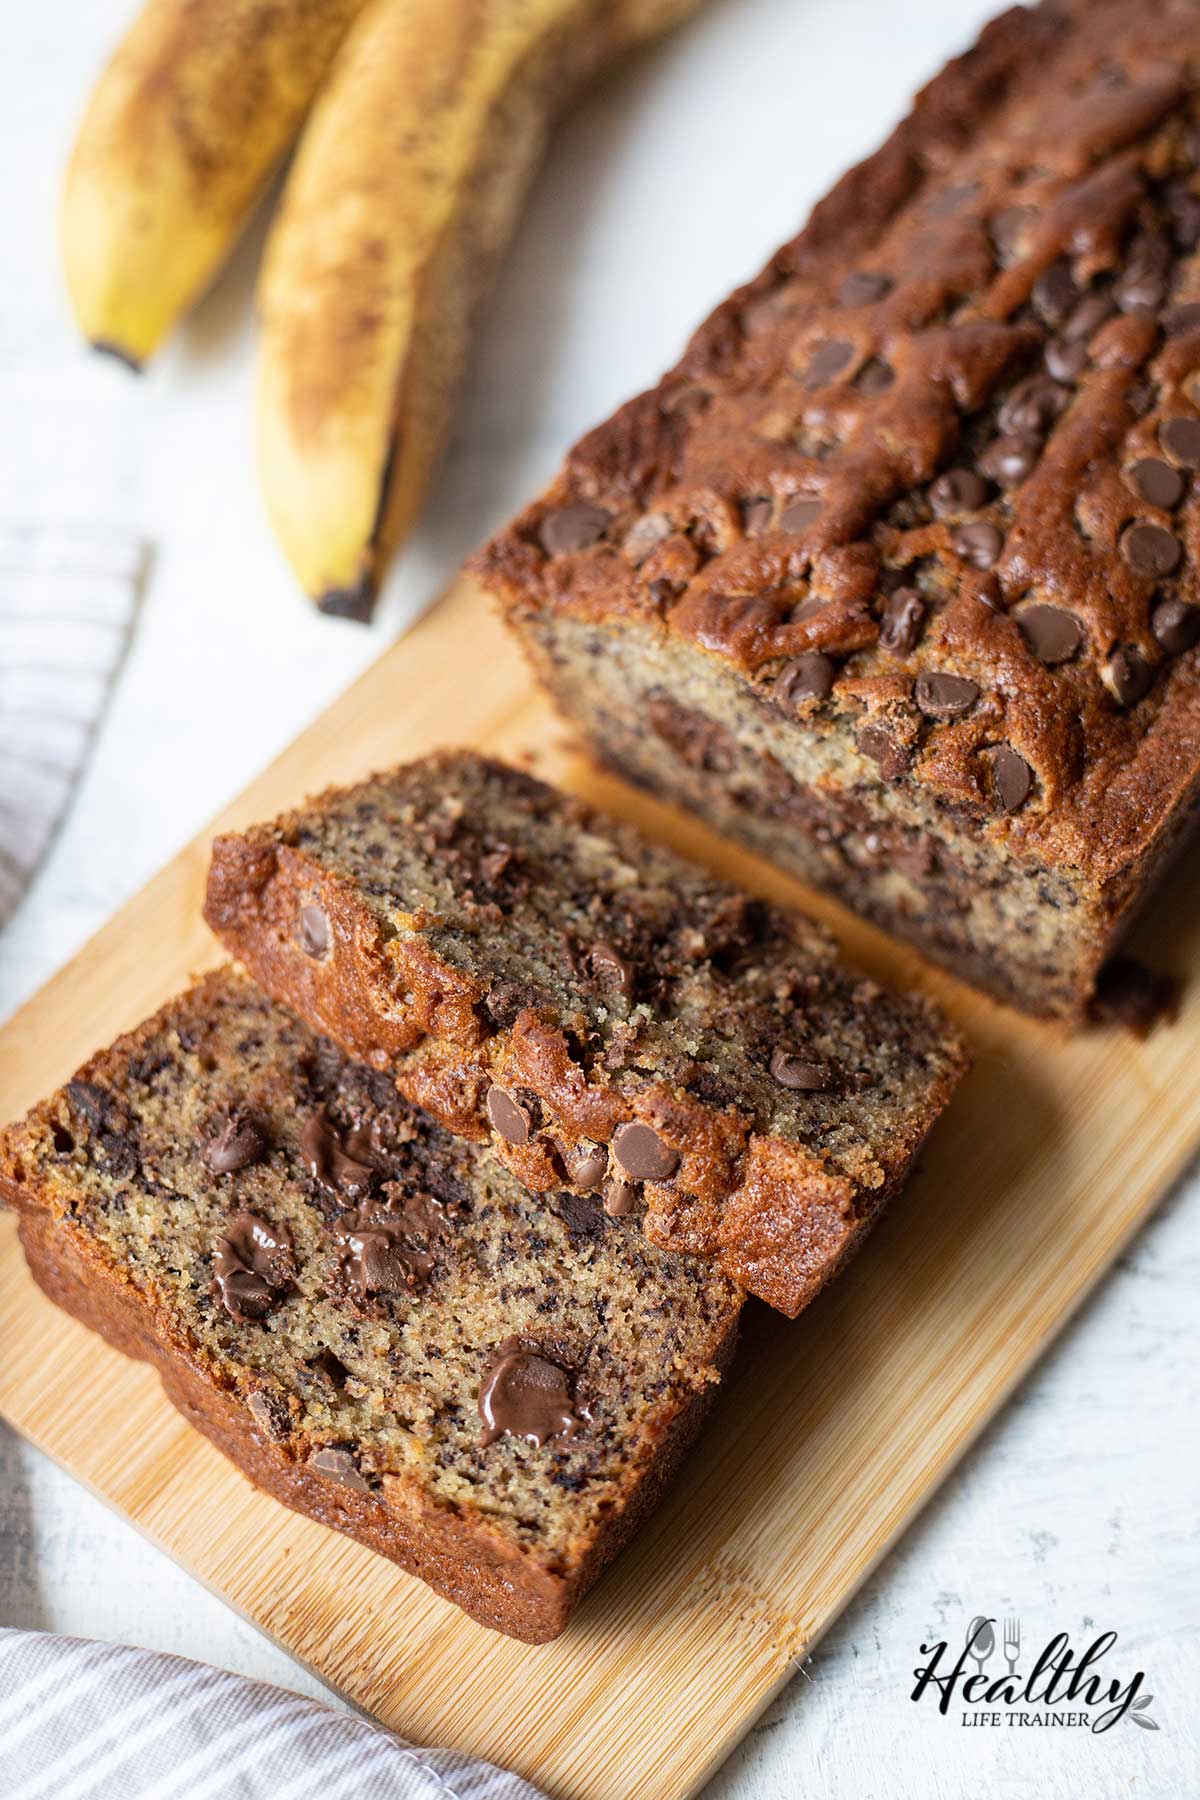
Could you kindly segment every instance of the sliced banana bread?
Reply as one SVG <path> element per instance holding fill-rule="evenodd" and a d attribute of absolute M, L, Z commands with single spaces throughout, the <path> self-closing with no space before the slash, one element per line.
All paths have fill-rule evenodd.
<path fill-rule="evenodd" d="M 35 1277 L 51 1297 L 125 1351 L 154 1363 L 171 1400 L 265 1491 L 395 1560 L 487 1625 L 533 1642 L 557 1635 L 577 1599 L 657 1495 L 698 1424 L 734 1345 L 742 1293 L 708 1264 L 655 1248 L 628 1220 L 611 1218 L 592 1200 L 565 1193 L 534 1200 L 484 1148 L 453 1137 L 406 1105 L 390 1079 L 348 1059 L 228 969 L 212 975 L 92 1061 L 66 1087 L 0 1136 L 0 1195 L 18 1209 L 23 1246 Z"/>
<path fill-rule="evenodd" d="M 638 1218 L 654 1243 L 705 1257 L 779 1309 L 796 1314 L 855 1247 L 883 1201 L 898 1186 L 964 1067 L 963 1046 L 928 1002 L 890 995 L 839 961 L 832 938 L 808 920 L 737 893 L 676 856 L 523 773 L 468 752 L 448 752 L 319 798 L 270 825 L 216 840 L 206 903 L 207 920 L 266 990 L 353 1053 L 394 1074 L 403 1092 L 460 1135 L 485 1141 L 530 1190 L 599 1195 L 608 1215 Z"/>

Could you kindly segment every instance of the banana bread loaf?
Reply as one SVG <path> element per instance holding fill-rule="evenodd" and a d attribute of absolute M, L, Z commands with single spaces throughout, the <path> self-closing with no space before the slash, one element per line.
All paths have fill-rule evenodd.
<path fill-rule="evenodd" d="M 1192 813 L 1200 778 L 1200 651 L 1194 475 L 1200 452 L 1200 6 L 1141 0 L 1064 0 L 1004 14 L 927 88 L 884 148 L 846 176 L 760 276 L 716 309 L 666 378 L 580 442 L 552 487 L 477 559 L 553 696 L 609 763 L 912 940 L 967 978 L 1034 1012 L 1081 1019 L 1101 965 Z"/>
<path fill-rule="evenodd" d="M 738 894 L 677 857 L 523 773 L 470 753 L 448 752 L 319 798 L 268 826 L 215 842 L 206 919 L 267 991 L 353 1053 L 393 1072 L 404 1093 L 460 1135 L 491 1142 L 495 1152 L 530 1190 L 599 1195 L 608 1214 L 640 1219 L 654 1243 L 714 1259 L 726 1275 L 793 1315 L 842 1263 L 903 1177 L 963 1068 L 962 1045 L 929 1003 L 890 995 L 839 962 L 830 936 L 808 921 Z"/>
<path fill-rule="evenodd" d="M 483 1148 L 453 1138 L 404 1104 L 390 1079 L 352 1063 L 229 970 L 215 973 L 88 1064 L 71 1083 L 0 1137 L 0 1195 L 14 1205 L 32 1272 L 49 1295 L 120 1348 L 157 1366 L 170 1399 L 260 1486 L 288 1505 L 358 1539 L 422 1578 L 483 1623 L 531 1642 L 556 1636 L 576 1600 L 656 1496 L 697 1426 L 734 1345 L 742 1293 L 707 1264 L 657 1249 L 629 1223 L 570 1193 L 535 1201 Z"/>

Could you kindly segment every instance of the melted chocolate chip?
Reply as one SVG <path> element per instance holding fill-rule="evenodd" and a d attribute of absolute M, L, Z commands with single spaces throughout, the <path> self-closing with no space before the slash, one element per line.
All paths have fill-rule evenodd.
<path fill-rule="evenodd" d="M 915 588 L 902 587 L 895 590 L 885 605 L 880 623 L 879 642 L 882 648 L 894 655 L 906 655 L 912 652 L 919 641 L 925 618 L 925 604 Z"/>
<path fill-rule="evenodd" d="M 1027 762 L 1009 745 L 1001 744 L 992 751 L 992 765 L 995 788 L 1002 810 L 1006 813 L 1014 813 L 1025 803 L 1032 789 L 1033 773 Z"/>
<path fill-rule="evenodd" d="M 588 963 L 594 978 L 607 988 L 626 998 L 633 994 L 635 983 L 635 972 L 632 964 L 626 959 L 607 941 L 599 940 L 591 946 L 588 955 Z"/>
<path fill-rule="evenodd" d="M 487 1092 L 486 1107 L 492 1126 L 505 1141 L 514 1146 L 521 1146 L 528 1142 L 532 1131 L 532 1119 L 529 1110 L 502 1088 L 493 1084 Z"/>
<path fill-rule="evenodd" d="M 779 1085 L 789 1090 L 807 1092 L 823 1091 L 829 1087 L 831 1080 L 830 1071 L 827 1064 L 812 1059 L 798 1052 L 777 1046 L 772 1052 L 770 1060 L 770 1074 Z"/>
<path fill-rule="evenodd" d="M 679 1153 L 664 1142 L 655 1130 L 642 1122 L 628 1122 L 618 1127 L 612 1139 L 612 1151 L 619 1168 L 628 1177 L 636 1181 L 666 1181 L 677 1171 L 680 1160 Z"/>
<path fill-rule="evenodd" d="M 261 1321 L 281 1297 L 290 1282 L 294 1268 L 291 1238 L 285 1227 L 277 1230 L 247 1210 L 237 1214 L 224 1234 L 217 1238 L 213 1255 L 213 1296 L 220 1299 L 228 1314 L 239 1323 Z"/>
<path fill-rule="evenodd" d="M 210 1173 L 218 1175 L 235 1173 L 261 1160 L 267 1152 L 267 1137 L 262 1125 L 251 1115 L 236 1111 L 222 1121 L 213 1135 L 204 1142 L 201 1151 L 201 1160 Z"/>
<path fill-rule="evenodd" d="M 1088 344 L 1082 339 L 1069 340 L 1061 338 L 1050 340 L 1045 346 L 1043 354 L 1047 371 L 1057 382 L 1068 383 L 1076 381 L 1086 368 L 1089 358 Z"/>
<path fill-rule="evenodd" d="M 1181 559 L 1182 547 L 1173 533 L 1160 526 L 1146 523 L 1137 523 L 1128 527 L 1121 537 L 1120 548 L 1124 559 L 1135 572 L 1151 579 L 1159 579 L 1172 573 Z"/>
<path fill-rule="evenodd" d="M 1031 650 L 1045 665 L 1054 666 L 1066 662 L 1078 653 L 1083 641 L 1083 627 L 1075 615 L 1059 607 L 1048 604 L 1037 604 L 1027 608 L 1019 617 L 1018 624 Z"/>
<path fill-rule="evenodd" d="M 1007 491 L 1026 480 L 1036 465 L 1040 451 L 1038 438 L 1026 436 L 1008 435 L 995 439 L 981 457 L 979 466 L 985 474 Z"/>
<path fill-rule="evenodd" d="M 1126 708 L 1136 705 L 1148 692 L 1152 684 L 1152 671 L 1139 651 L 1132 647 L 1121 647 L 1116 650 L 1109 659 L 1104 672 L 1106 682 L 1120 706 Z"/>
<path fill-rule="evenodd" d="M 999 410 L 997 418 L 1001 434 L 1021 437 L 1040 436 L 1054 421 L 1065 407 L 1070 397 L 1067 389 L 1045 377 L 1031 376 L 1016 385 Z"/>
<path fill-rule="evenodd" d="M 979 686 L 970 679 L 945 673 L 922 673 L 917 679 L 915 686 L 915 697 L 918 708 L 927 716 L 939 720 L 955 720 L 966 715 L 976 703 L 980 694 Z"/>
<path fill-rule="evenodd" d="M 1072 274 L 1069 261 L 1065 258 L 1059 258 L 1042 271 L 1035 282 L 1032 292 L 1033 303 L 1046 322 L 1054 326 L 1060 325 L 1072 311 L 1079 297 L 1079 292 Z"/>
<path fill-rule="evenodd" d="M 1159 428 L 1159 441 L 1166 453 L 1179 466 L 1190 469 L 1200 468 L 1200 419 L 1178 416 L 1164 421 Z"/>
<path fill-rule="evenodd" d="M 1157 642 L 1170 655 L 1181 654 L 1192 647 L 1200 637 L 1200 609 L 1187 604 L 1176 597 L 1169 597 L 1158 603 L 1151 616 L 1151 630 Z"/>
<path fill-rule="evenodd" d="M 409 1242 L 403 1221 L 375 1218 L 364 1212 L 348 1214 L 339 1224 L 337 1236 L 343 1252 L 341 1266 L 348 1285 L 361 1296 L 412 1291 L 427 1280 L 435 1265 L 436 1257 Z"/>
<path fill-rule="evenodd" d="M 365 1193 L 373 1177 L 373 1168 L 352 1151 L 349 1144 L 344 1144 L 326 1109 L 322 1108 L 309 1117 L 302 1129 L 299 1144 L 301 1155 L 310 1175 L 326 1191 L 333 1194 L 348 1194 Z"/>
<path fill-rule="evenodd" d="M 313 1468 L 355 1491 L 369 1492 L 369 1485 L 360 1472 L 355 1456 L 349 1448 L 338 1446 L 328 1446 L 317 1451 L 308 1458 L 307 1466 Z"/>
<path fill-rule="evenodd" d="M 826 385 L 845 369 L 854 355 L 854 346 L 846 340 L 825 340 L 816 346 L 810 358 L 803 378 L 805 387 L 810 390 L 816 390 Z"/>
<path fill-rule="evenodd" d="M 296 928 L 296 940 L 305 954 L 314 959 L 321 959 L 328 953 L 331 941 L 331 930 L 329 921 L 323 910 L 315 904 L 306 904 L 299 912 Z"/>
<path fill-rule="evenodd" d="M 1134 492 L 1148 504 L 1167 511 L 1173 510 L 1179 503 L 1185 491 L 1185 481 L 1177 468 L 1160 458 L 1142 458 L 1126 471 L 1127 480 Z"/>
<path fill-rule="evenodd" d="M 868 360 L 859 371 L 854 380 L 854 387 L 864 395 L 872 396 L 887 391 L 895 382 L 895 372 L 891 365 L 882 359 L 873 357 Z"/>
<path fill-rule="evenodd" d="M 772 698 L 775 705 L 785 712 L 791 712 L 808 700 L 824 700 L 832 691 L 836 674 L 835 666 L 829 657 L 819 652 L 807 652 L 787 663 L 779 673 L 772 687 Z"/>
<path fill-rule="evenodd" d="M 611 1217 L 626 1217 L 635 1211 L 640 1195 L 640 1189 L 636 1183 L 614 1176 L 605 1182 L 603 1192 L 603 1208 L 605 1213 Z"/>
<path fill-rule="evenodd" d="M 928 489 L 928 501 L 935 516 L 940 517 L 978 509 L 985 504 L 987 497 L 986 483 L 972 470 L 963 468 L 947 469 L 935 479 Z"/>
<path fill-rule="evenodd" d="M 591 1415 L 574 1400 L 570 1372 L 520 1339 L 507 1339 L 500 1345 L 490 1361 L 478 1397 L 478 1409 L 484 1428 L 482 1443 L 485 1448 L 507 1433 L 539 1448 L 554 1438 L 574 1438 Z"/>
<path fill-rule="evenodd" d="M 810 496 L 799 496 L 790 503 L 782 514 L 779 523 L 781 529 L 786 532 L 795 533 L 802 532 L 814 523 L 821 513 L 821 502 L 818 498 Z"/>
<path fill-rule="evenodd" d="M 1178 983 L 1170 976 L 1155 974 L 1133 958 L 1116 956 L 1104 964 L 1100 971 L 1090 1009 L 1093 1019 L 1100 1023 L 1120 1025 L 1142 1039 L 1161 1021 L 1172 1022 L 1177 1011 L 1179 994 Z"/>
<path fill-rule="evenodd" d="M 554 556 L 577 552 L 590 547 L 602 538 L 611 523 L 612 515 L 606 510 L 587 501 L 580 501 L 547 512 L 541 524 L 539 535 L 541 544 L 547 555 Z"/>
<path fill-rule="evenodd" d="M 976 521 L 956 526 L 951 535 L 951 544 L 954 552 L 975 567 L 984 570 L 992 568 L 1002 552 L 1004 544 L 1003 534 L 996 526 L 984 521 Z"/>
<path fill-rule="evenodd" d="M 866 271 L 856 271 L 844 278 L 839 291 L 839 300 L 844 307 L 855 308 L 874 303 L 885 297 L 893 288 L 893 279 L 885 274 Z"/>

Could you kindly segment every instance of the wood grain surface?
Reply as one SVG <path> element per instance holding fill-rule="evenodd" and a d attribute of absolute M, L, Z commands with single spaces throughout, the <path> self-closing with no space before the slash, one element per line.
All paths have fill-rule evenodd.
<path fill-rule="evenodd" d="M 672 1800 L 695 1791 L 800 1661 L 1149 1211 L 1195 1148 L 1200 1120 L 1192 1075 L 1200 1033 L 1200 999 L 1188 991 L 1179 1022 L 1142 1044 L 1111 1030 L 1068 1041 L 928 971 L 914 955 L 691 823 L 591 770 L 530 683 L 519 657 L 478 595 L 461 583 L 215 821 L 213 829 L 249 823 L 321 787 L 453 741 L 507 754 L 608 806 L 756 891 L 799 902 L 831 923 L 854 959 L 883 977 L 939 993 L 971 1038 L 976 1064 L 911 1183 L 848 1273 L 794 1324 L 751 1305 L 743 1351 L 699 1445 L 667 1503 L 554 1644 L 530 1649 L 488 1633 L 379 1558 L 261 1497 L 164 1402 L 155 1377 L 107 1349 L 42 1299 L 24 1270 L 11 1220 L 0 1220 L 0 1413 L 331 1684 L 411 1739 L 449 1743 L 507 1764 L 563 1800 Z M 198 917 L 210 830 L 158 874 L 0 1033 L 0 1117 L 11 1117 L 61 1080 L 91 1051 L 146 1014 L 218 955 Z M 1146 922 L 1158 966 L 1192 969 L 1200 949 L 1191 859 Z"/>

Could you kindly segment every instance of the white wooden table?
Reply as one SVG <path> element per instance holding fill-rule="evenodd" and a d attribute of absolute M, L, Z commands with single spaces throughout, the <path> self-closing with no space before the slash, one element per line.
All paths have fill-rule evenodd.
<path fill-rule="evenodd" d="M 964 0 L 725 0 L 586 108 L 559 137 L 484 325 L 454 444 L 435 497 L 369 631 L 316 617 L 300 603 L 270 539 L 257 496 L 250 427 L 254 340 L 248 301 L 261 234 L 254 234 L 179 340 L 140 382 L 75 345 L 58 285 L 54 241 L 55 186 L 87 81 L 126 14 L 125 0 L 46 0 L 9 11 L 0 81 L 0 158 L 6 193 L 6 257 L 0 277 L 0 518 L 6 523 L 94 521 L 139 532 L 151 543 L 150 571 L 137 636 L 77 805 L 24 907 L 0 938 L 0 1016 L 4 1015 L 422 608 L 473 544 L 546 477 L 575 433 L 661 369 L 711 302 L 757 265 L 845 165 L 874 146 L 912 92 L 992 9 Z M 807 1789 L 850 1800 L 990 1794 L 1176 1797 L 1200 1791 L 1195 1309 L 1200 1215 L 1194 1185 L 1176 1195 L 716 1781 L 709 1800 L 783 1800 Z M 74 1484 L 0 1429 L 0 1621 L 159 1645 L 316 1693 L 320 1686 Z M 972 1615 L 1019 1613 L 1028 1640 L 1117 1629 L 1125 1665 L 1146 1669 L 1160 1732 L 970 1731 L 907 1699 L 921 1642 L 963 1631 Z"/>

